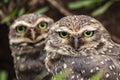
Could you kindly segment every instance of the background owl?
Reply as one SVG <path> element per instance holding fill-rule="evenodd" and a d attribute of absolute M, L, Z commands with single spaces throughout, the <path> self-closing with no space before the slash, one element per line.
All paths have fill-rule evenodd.
<path fill-rule="evenodd" d="M 71 71 L 67 73 L 70 75 L 64 79 L 67 80 L 90 80 L 92 76 L 96 74 L 100 71 L 102 71 L 103 76 L 102 76 L 101 80 L 120 80 L 120 45 L 113 42 L 108 32 L 107 31 L 100 22 L 95 19 L 88 16 L 82 15 L 74 15 L 72 16 L 68 16 L 61 19 L 55 23 L 53 24 L 48 36 L 47 42 L 45 47 L 46 53 L 47 51 L 47 56 L 45 60 L 45 64 L 49 72 L 50 72 L 54 75 L 55 75 L 64 71 L 68 70 Z"/>
<path fill-rule="evenodd" d="M 15 69 L 16 75 L 18 80 L 41 80 L 45 79 L 46 80 L 46 76 L 48 79 L 50 75 L 47 71 L 44 64 L 44 59 L 46 55 L 45 51 L 43 50 L 45 45 L 47 34 L 49 30 L 50 26 L 53 22 L 54 21 L 50 18 L 44 15 L 37 14 L 33 13 L 31 13 L 22 16 L 15 20 L 15 21 L 10 28 L 9 37 L 10 41 L 10 46 L 12 53 L 12 57 L 13 55 Z"/>

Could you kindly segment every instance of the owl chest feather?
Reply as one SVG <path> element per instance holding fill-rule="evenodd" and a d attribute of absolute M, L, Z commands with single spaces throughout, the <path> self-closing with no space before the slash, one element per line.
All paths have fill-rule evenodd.
<path fill-rule="evenodd" d="M 115 80 L 116 78 L 120 79 L 120 63 L 119 61 L 115 59 L 115 57 L 110 56 L 102 55 L 86 56 L 88 57 L 84 56 L 76 56 L 78 57 L 65 56 L 61 55 L 63 56 L 58 55 L 60 56 L 57 56 L 57 58 L 53 59 L 50 60 L 53 66 L 51 69 L 53 74 L 55 74 L 55 75 L 67 69 L 72 69 L 73 72 L 70 74 L 73 75 L 75 78 L 76 79 L 74 80 L 79 80 L 77 79 L 76 78 L 78 77 L 80 79 L 83 78 L 86 80 L 90 79 L 93 75 L 97 74 L 97 72 L 102 71 L 103 73 L 102 80 Z M 65 79 L 67 80 L 71 80 L 70 77 L 69 79 Z"/>
<path fill-rule="evenodd" d="M 34 48 L 30 47 L 21 47 L 15 46 L 13 47 L 12 45 L 12 51 L 13 51 L 12 53 L 14 61 L 14 65 L 16 72 L 16 73 L 18 76 L 20 80 L 31 80 L 35 79 L 38 80 L 42 80 L 43 77 L 48 76 L 49 76 L 47 70 L 46 68 L 45 70 L 44 59 L 46 55 L 46 52 L 42 49 L 41 48 L 41 47 Z M 42 75 L 41 77 L 37 77 L 37 75 Z"/>

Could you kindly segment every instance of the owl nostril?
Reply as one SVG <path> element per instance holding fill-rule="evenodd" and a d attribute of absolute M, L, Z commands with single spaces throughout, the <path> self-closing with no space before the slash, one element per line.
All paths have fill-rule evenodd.
<path fill-rule="evenodd" d="M 32 39 L 31 38 L 32 34 L 31 36 L 31 31 L 32 30 L 28 29 L 25 34 L 25 37 Z"/>
<path fill-rule="evenodd" d="M 36 28 L 34 29 L 36 37 L 40 36 L 41 35 L 41 31 Z"/>
<path fill-rule="evenodd" d="M 40 34 L 37 33 L 41 33 L 34 28 L 31 28 L 27 30 L 25 34 L 25 38 L 26 37 L 32 40 L 35 40 Z"/>
<path fill-rule="evenodd" d="M 78 37 L 71 37 L 70 41 L 70 45 L 76 50 L 78 50 L 80 47 L 81 46 L 80 41 Z"/>

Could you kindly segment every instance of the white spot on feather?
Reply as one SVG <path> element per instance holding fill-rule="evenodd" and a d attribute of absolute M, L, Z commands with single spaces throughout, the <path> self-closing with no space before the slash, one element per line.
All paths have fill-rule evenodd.
<path fill-rule="evenodd" d="M 74 79 L 76 77 L 74 75 L 70 78 Z"/>
<path fill-rule="evenodd" d="M 90 72 L 93 73 L 93 69 L 91 69 Z"/>
<path fill-rule="evenodd" d="M 110 70 L 114 70 L 113 69 L 111 65 L 109 66 Z"/>
<path fill-rule="evenodd" d="M 71 64 L 75 64 L 74 60 Z"/>
<path fill-rule="evenodd" d="M 107 78 L 110 76 L 108 73 L 104 76 Z"/>
<path fill-rule="evenodd" d="M 67 68 L 67 64 L 63 64 L 64 68 Z"/>
<path fill-rule="evenodd" d="M 96 70 L 99 70 L 99 67 L 96 67 Z"/>
<path fill-rule="evenodd" d="M 85 73 L 85 70 L 81 70 L 82 73 Z"/>
<path fill-rule="evenodd" d="M 99 63 L 104 64 L 104 62 L 102 61 Z"/>

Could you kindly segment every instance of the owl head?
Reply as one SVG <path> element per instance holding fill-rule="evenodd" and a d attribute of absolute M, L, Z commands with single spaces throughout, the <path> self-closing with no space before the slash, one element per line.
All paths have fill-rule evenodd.
<path fill-rule="evenodd" d="M 72 15 L 74 16 L 69 16 L 61 18 L 60 20 L 53 24 L 51 29 L 49 33 L 49 37 L 47 41 L 47 43 L 45 49 L 49 52 L 53 52 L 64 55 L 70 55 L 75 56 L 83 54 L 88 55 L 92 55 L 90 54 L 89 53 L 89 52 L 91 49 L 95 49 L 91 51 L 103 49 L 101 48 L 107 43 L 105 42 L 109 42 L 110 38 L 110 36 L 106 29 L 103 26 L 100 22 L 93 18 L 85 15 Z"/>
<path fill-rule="evenodd" d="M 50 18 L 44 15 L 33 13 L 28 13 L 30 14 L 26 14 L 16 19 L 10 27 L 9 37 L 10 41 L 10 45 L 24 46 L 29 45 L 35 46 L 39 46 L 45 43 L 45 39 L 47 36 L 47 34 L 50 28 L 50 26 L 53 22 L 54 21 Z"/>

